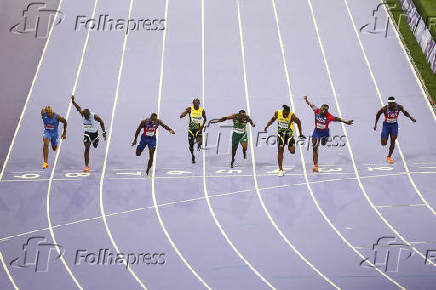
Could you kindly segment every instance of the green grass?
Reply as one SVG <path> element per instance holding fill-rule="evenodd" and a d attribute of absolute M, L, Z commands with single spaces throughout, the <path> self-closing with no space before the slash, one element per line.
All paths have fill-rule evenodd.
<path fill-rule="evenodd" d="M 426 21 L 428 25 L 432 23 L 436 24 L 436 1 L 432 0 L 413 0 L 418 12 L 419 12 L 422 18 Z M 430 32 L 435 40 L 436 38 L 436 26 L 432 24 Z"/>
<path fill-rule="evenodd" d="M 404 16 L 402 17 L 402 21 L 399 21 L 401 14 L 404 14 L 398 9 L 394 9 L 391 11 L 395 22 L 396 22 L 399 27 L 400 33 L 403 35 L 404 43 L 413 59 L 414 63 L 418 70 L 428 92 L 434 102 L 436 102 L 436 76 L 431 69 L 424 54 L 423 53 L 421 48 L 411 30 L 407 22 L 408 21 L 404 21 Z M 433 9 L 435 17 L 436 15 L 436 0 L 414 0 L 415 3 L 420 2 L 420 9 L 425 9 Z M 388 3 L 391 4 L 397 4 L 397 7 L 401 7 L 399 0 L 389 0 Z M 430 13 L 425 15 L 431 15 Z"/>

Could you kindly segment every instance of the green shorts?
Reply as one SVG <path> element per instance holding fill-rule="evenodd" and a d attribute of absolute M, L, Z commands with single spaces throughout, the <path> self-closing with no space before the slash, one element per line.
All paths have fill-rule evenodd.
<path fill-rule="evenodd" d="M 242 134 L 234 133 L 232 135 L 232 146 L 234 147 L 238 145 L 238 143 L 247 143 L 248 141 L 247 137 L 247 133 Z"/>

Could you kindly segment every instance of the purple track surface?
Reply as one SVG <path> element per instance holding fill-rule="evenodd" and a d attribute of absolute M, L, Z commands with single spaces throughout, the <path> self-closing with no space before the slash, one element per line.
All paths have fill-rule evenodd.
<path fill-rule="evenodd" d="M 131 18 L 167 18 L 165 32 L 130 32 L 123 54 L 123 32 L 91 32 L 85 51 L 86 31 L 73 31 L 75 15 L 92 15 L 94 2 L 89 0 L 65 1 L 60 8 L 68 18 L 53 30 L 44 59 L 0 181 L 0 252 L 3 258 L 0 270 L 0 289 L 269 289 L 395 289 L 436 289 L 436 219 L 434 131 L 435 120 L 398 38 L 391 28 L 386 39 L 382 34 L 360 33 L 361 46 L 346 8 L 348 4 L 357 29 L 374 20 L 372 14 L 379 2 L 375 0 L 293 1 L 277 0 L 205 1 L 202 15 L 202 1 L 133 1 Z M 258 135 L 275 110 L 293 101 L 293 109 L 302 121 L 304 133 L 309 136 L 313 128 L 313 113 L 303 100 L 305 94 L 317 105 L 330 104 L 330 113 L 354 120 L 354 126 L 331 123 L 331 135 L 347 135 L 347 146 L 320 147 L 320 174 L 312 174 L 312 152 L 304 146 L 292 156 L 285 151 L 286 176 L 276 177 L 276 147 L 256 142 Z M 65 117 L 82 52 L 84 56 L 76 93 L 78 103 L 84 108 L 89 107 L 104 119 L 110 136 L 91 152 L 90 175 L 82 175 L 83 153 L 81 118 L 73 108 L 68 117 L 67 139 L 62 143 L 56 165 L 54 152 L 50 152 L 50 170 L 41 170 L 41 108 L 48 104 Z M 186 120 L 177 118 L 195 97 L 202 99 L 209 119 L 225 116 L 242 109 L 248 110 L 257 126 L 249 131 L 251 144 L 246 161 L 238 150 L 235 169 L 229 170 L 229 147 L 230 129 L 213 126 L 207 129 L 209 149 L 196 153 L 197 163 L 191 165 L 187 142 Z M 399 146 L 395 149 L 393 166 L 385 163 L 388 148 L 380 146 L 381 121 L 376 133 L 372 129 L 376 112 L 391 94 L 419 121 L 414 124 L 402 116 L 400 120 Z M 138 159 L 130 145 L 136 125 L 152 112 L 158 112 L 161 119 L 177 132 L 174 136 L 159 128 L 154 178 L 145 178 L 147 151 Z M 100 249 L 113 253 L 163 253 L 164 264 L 133 263 L 127 271 L 125 265 L 103 265 L 91 260 L 76 262 L 78 252 L 98 253 Z M 99 0 L 95 15 L 108 14 L 113 18 L 126 18 L 129 13 L 129 1 Z M 53 242 L 61 247 L 64 259 L 58 259 Z M 365 258 L 376 264 L 374 268 L 363 262 Z M 221 147 L 214 148 L 219 132 Z M 288 91 L 287 72 L 293 94 Z M 385 11 L 380 9 L 380 17 L 386 19 Z M 274 124 L 268 132 L 275 133 Z"/>

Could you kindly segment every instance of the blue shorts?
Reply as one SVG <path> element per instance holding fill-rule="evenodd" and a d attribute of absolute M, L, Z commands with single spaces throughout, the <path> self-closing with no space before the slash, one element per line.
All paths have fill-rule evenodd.
<path fill-rule="evenodd" d="M 59 140 L 58 132 L 56 131 L 48 130 L 44 130 L 43 137 L 45 139 L 49 139 L 51 143 L 52 146 L 57 147 L 58 145 L 58 138 Z"/>
<path fill-rule="evenodd" d="M 312 138 L 318 140 L 322 139 L 326 139 L 330 136 L 329 131 L 329 129 L 321 130 L 314 128 L 313 135 L 312 133 Z"/>
<path fill-rule="evenodd" d="M 141 140 L 138 146 L 137 145 L 137 150 L 139 151 L 143 151 L 147 145 L 150 148 L 156 148 L 156 138 L 154 135 L 153 137 L 147 136 L 143 134 L 142 136 L 141 134 Z"/>
<path fill-rule="evenodd" d="M 391 134 L 397 136 L 398 136 L 398 122 L 392 123 L 383 122 L 383 126 L 381 134 L 381 138 L 384 139 L 388 139 L 388 138 Z"/>

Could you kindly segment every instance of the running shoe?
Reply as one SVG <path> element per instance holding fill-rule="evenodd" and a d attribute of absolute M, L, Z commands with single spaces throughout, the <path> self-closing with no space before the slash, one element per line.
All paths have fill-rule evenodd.
<path fill-rule="evenodd" d="M 316 165 L 314 165 L 313 170 L 313 172 L 319 172 L 318 166 Z"/>
<path fill-rule="evenodd" d="M 285 176 L 284 175 L 284 171 L 283 170 L 279 170 L 278 172 L 278 176 L 281 177 Z"/>
<path fill-rule="evenodd" d="M 46 162 L 43 162 L 43 169 L 47 169 L 49 166 L 50 165 Z"/>
<path fill-rule="evenodd" d="M 391 164 L 393 164 L 393 161 L 391 157 L 389 155 L 387 158 L 387 162 Z"/>
<path fill-rule="evenodd" d="M 90 171 L 88 166 L 85 166 L 85 167 L 83 171 L 87 173 L 88 172 Z"/>

